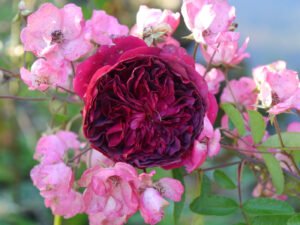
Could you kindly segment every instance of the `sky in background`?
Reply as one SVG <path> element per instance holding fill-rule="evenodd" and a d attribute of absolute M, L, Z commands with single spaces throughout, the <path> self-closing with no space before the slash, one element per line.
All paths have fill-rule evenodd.
<path fill-rule="evenodd" d="M 236 20 L 239 25 L 238 31 L 241 33 L 242 41 L 248 36 L 250 37 L 250 41 L 248 51 L 251 55 L 251 58 L 246 61 L 251 67 L 264 64 L 267 64 L 280 59 L 287 61 L 288 68 L 300 71 L 300 0 L 294 0 L 229 0 L 231 4 L 235 6 L 236 8 L 237 19 Z"/>

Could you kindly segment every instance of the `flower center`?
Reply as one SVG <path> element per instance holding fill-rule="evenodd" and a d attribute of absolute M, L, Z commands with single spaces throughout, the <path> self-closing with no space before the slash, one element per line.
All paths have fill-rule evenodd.
<path fill-rule="evenodd" d="M 56 44 L 54 43 L 61 44 L 64 40 L 64 36 L 61 30 L 56 30 L 52 32 L 51 35 L 51 44 Z"/>
<path fill-rule="evenodd" d="M 120 178 L 117 176 L 112 176 L 110 177 L 109 178 L 110 183 L 111 182 L 114 187 L 115 185 L 115 187 L 119 185 L 120 181 Z"/>

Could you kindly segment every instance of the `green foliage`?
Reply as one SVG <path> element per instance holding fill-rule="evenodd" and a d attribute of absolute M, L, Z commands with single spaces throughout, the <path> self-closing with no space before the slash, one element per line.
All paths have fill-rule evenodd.
<path fill-rule="evenodd" d="M 298 215 L 295 215 L 288 220 L 287 225 L 300 225 L 300 214 L 296 214 Z"/>
<path fill-rule="evenodd" d="M 251 221 L 251 225 L 286 225 L 288 220 L 291 217 L 288 215 L 270 215 L 268 216 L 260 216 L 254 217 Z"/>
<path fill-rule="evenodd" d="M 290 152 L 294 157 L 297 163 L 298 162 L 299 164 L 300 160 L 300 133 L 298 132 L 282 132 L 281 135 L 283 142 L 285 148 L 283 148 L 281 149 Z M 281 144 L 279 138 L 277 134 L 271 136 L 262 144 L 262 148 L 268 149 L 266 148 L 272 148 L 276 149 L 281 148 Z"/>
<path fill-rule="evenodd" d="M 226 104 L 222 104 L 221 107 L 228 116 L 230 120 L 234 125 L 237 129 L 239 134 L 242 136 L 246 133 L 245 125 L 243 121 L 243 118 L 241 114 L 236 108 L 235 106 L 229 103 L 224 103 Z"/>
<path fill-rule="evenodd" d="M 215 181 L 219 184 L 220 187 L 227 189 L 235 189 L 236 187 L 236 186 L 229 176 L 226 175 L 223 171 L 219 170 L 215 170 L 214 173 L 214 177 Z"/>
<path fill-rule="evenodd" d="M 277 194 L 281 194 L 283 192 L 284 188 L 284 177 L 282 169 L 279 162 L 275 157 L 275 156 L 269 153 L 262 153 L 262 156 L 266 164 L 268 170 L 271 176 L 273 185 L 275 186 Z"/>
<path fill-rule="evenodd" d="M 255 143 L 258 144 L 262 139 L 265 133 L 266 125 L 266 124 L 262 116 L 259 112 L 252 110 L 248 110 L 249 119 L 249 123 L 251 131 L 252 136 Z"/>
<path fill-rule="evenodd" d="M 287 202 L 269 198 L 254 198 L 256 199 L 251 199 L 246 202 L 243 207 L 244 210 L 247 214 L 255 216 L 274 215 L 290 215 L 294 214 L 294 210 L 292 206 L 290 206 Z"/>
<path fill-rule="evenodd" d="M 238 209 L 238 205 L 234 200 L 227 197 L 219 196 L 216 195 L 206 196 L 201 195 L 201 196 L 197 198 L 191 203 L 190 207 L 193 212 L 204 215 L 210 215 L 221 216 L 228 215 L 233 213 Z"/>

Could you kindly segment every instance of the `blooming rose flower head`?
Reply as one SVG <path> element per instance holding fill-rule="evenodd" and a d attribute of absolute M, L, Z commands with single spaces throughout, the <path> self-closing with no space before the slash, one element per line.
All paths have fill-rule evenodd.
<path fill-rule="evenodd" d="M 177 167 L 183 165 L 185 158 L 192 153 L 195 141 L 201 134 L 205 114 L 214 121 L 217 110 L 215 99 L 208 92 L 206 83 L 200 75 L 194 69 L 195 61 L 187 55 L 184 49 L 169 45 L 163 48 L 149 47 L 141 39 L 130 36 L 128 37 L 118 38 L 114 40 L 115 45 L 109 48 L 105 46 L 101 47 L 97 53 L 77 67 L 77 72 L 74 82 L 74 90 L 85 99 L 84 118 L 84 134 L 93 147 L 115 161 L 123 161 L 140 168 L 159 166 Z"/>
<path fill-rule="evenodd" d="M 124 36 L 128 34 L 129 31 L 127 26 L 119 24 L 118 20 L 114 17 L 109 15 L 104 11 L 100 10 L 94 10 L 92 16 L 92 18 L 86 22 L 86 30 L 85 37 L 90 40 L 92 40 L 98 44 L 101 45 L 113 45 L 112 38 L 120 36 Z"/>
<path fill-rule="evenodd" d="M 71 217 L 83 211 L 83 202 L 81 194 L 73 190 L 72 187 L 74 183 L 74 175 L 70 167 L 66 166 L 63 162 L 52 164 L 47 164 L 43 163 L 38 165 L 33 168 L 30 174 L 34 185 L 39 189 L 40 193 L 45 199 L 45 203 L 46 207 L 50 207 L 53 213 L 57 215 L 61 215 L 67 218 Z"/>
<path fill-rule="evenodd" d="M 131 34 L 142 38 L 150 45 L 152 44 L 153 40 L 160 42 L 162 37 L 166 36 L 169 37 L 168 41 L 170 44 L 170 36 L 177 28 L 179 24 L 180 20 L 180 13 L 174 13 L 169 10 L 163 10 L 153 8 L 149 8 L 145 5 L 141 5 L 137 14 L 136 20 L 136 24 L 132 30 L 131 29 Z"/>
<path fill-rule="evenodd" d="M 92 46 L 89 41 L 85 40 L 83 35 L 84 27 L 84 22 L 81 8 L 73 4 L 66 4 L 61 10 L 50 3 L 43 3 L 37 11 L 28 16 L 27 25 L 21 32 L 21 40 L 24 45 L 25 50 L 33 52 L 37 56 L 44 56 L 52 52 L 59 52 L 67 60 L 73 61 L 84 55 L 91 50 Z"/>
<path fill-rule="evenodd" d="M 66 131 L 60 131 L 55 134 L 50 135 L 46 135 L 40 138 L 37 144 L 36 151 L 34 155 L 34 158 L 41 161 L 45 164 L 50 164 L 60 162 L 62 162 L 64 158 L 65 153 L 69 150 L 71 149 L 76 150 L 80 148 L 80 143 L 77 138 L 78 138 L 76 134 L 72 132 Z"/>
<path fill-rule="evenodd" d="M 187 27 L 193 34 L 195 41 L 205 44 L 207 43 L 212 44 L 216 42 L 222 32 L 229 31 L 235 17 L 235 8 L 228 4 L 227 0 L 183 0 L 183 3 L 181 11 L 186 25 Z"/>
<path fill-rule="evenodd" d="M 234 103 L 241 105 L 247 108 L 248 109 L 254 109 L 256 108 L 257 100 L 257 95 L 255 82 L 250 78 L 246 77 L 243 77 L 238 80 L 231 80 L 229 83 L 230 88 L 227 86 L 225 87 L 221 96 L 221 102 L 223 103 L 227 102 Z"/>
<path fill-rule="evenodd" d="M 259 90 L 259 99 L 263 107 L 267 108 L 271 108 L 270 112 L 273 114 L 277 114 L 282 112 L 291 108 L 298 108 L 298 103 L 300 108 L 300 99 L 297 94 L 300 93 L 300 85 L 298 75 L 296 71 L 290 70 L 286 68 L 286 63 L 283 61 L 278 61 L 271 64 L 258 67 L 253 70 L 253 76 L 257 86 Z"/>
<path fill-rule="evenodd" d="M 225 32 L 220 35 L 218 43 L 217 43 L 210 45 L 201 45 L 201 50 L 205 60 L 210 63 L 212 57 L 212 64 L 215 65 L 221 65 L 234 66 L 238 64 L 245 58 L 247 58 L 251 56 L 247 53 L 245 51 L 247 47 L 249 40 L 247 37 L 241 48 L 239 48 L 239 42 L 240 34 L 236 32 Z"/>
<path fill-rule="evenodd" d="M 225 80 L 225 79 L 224 75 L 222 71 L 216 68 L 213 68 L 205 75 L 206 69 L 203 65 L 199 64 L 196 63 L 196 70 L 201 76 L 205 76 L 204 75 L 206 76 L 204 78 L 207 83 L 208 87 L 208 89 L 212 94 L 216 94 L 219 92 L 220 84 L 221 82 Z"/>
<path fill-rule="evenodd" d="M 54 87 L 59 86 L 64 87 L 68 87 L 69 83 L 69 76 L 71 73 L 71 66 L 68 62 L 63 60 L 58 62 L 59 61 L 55 61 L 48 59 L 44 59 L 42 58 L 37 60 L 33 63 L 30 71 L 23 67 L 20 70 L 20 76 L 24 83 L 28 86 L 30 90 L 34 90 L 45 91 L 50 87 Z"/>
<path fill-rule="evenodd" d="M 111 220 L 115 218 L 125 217 L 126 220 L 138 210 L 138 195 L 137 191 L 138 183 L 138 175 L 134 168 L 128 164 L 119 162 L 112 167 L 104 168 L 97 166 L 91 168 L 85 171 L 80 180 L 79 185 L 86 188 L 83 195 L 86 211 L 89 215 L 99 213 L 106 217 L 106 219 Z"/>

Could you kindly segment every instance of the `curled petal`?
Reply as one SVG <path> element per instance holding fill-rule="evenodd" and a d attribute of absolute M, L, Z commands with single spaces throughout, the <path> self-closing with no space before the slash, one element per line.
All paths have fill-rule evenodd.
<path fill-rule="evenodd" d="M 163 210 L 164 208 L 170 204 L 165 200 L 163 199 L 158 191 L 153 188 L 148 188 L 141 194 L 140 199 L 140 210 L 141 214 L 144 219 L 145 222 L 152 225 L 156 224 L 161 221 L 162 218 L 164 214 Z"/>

